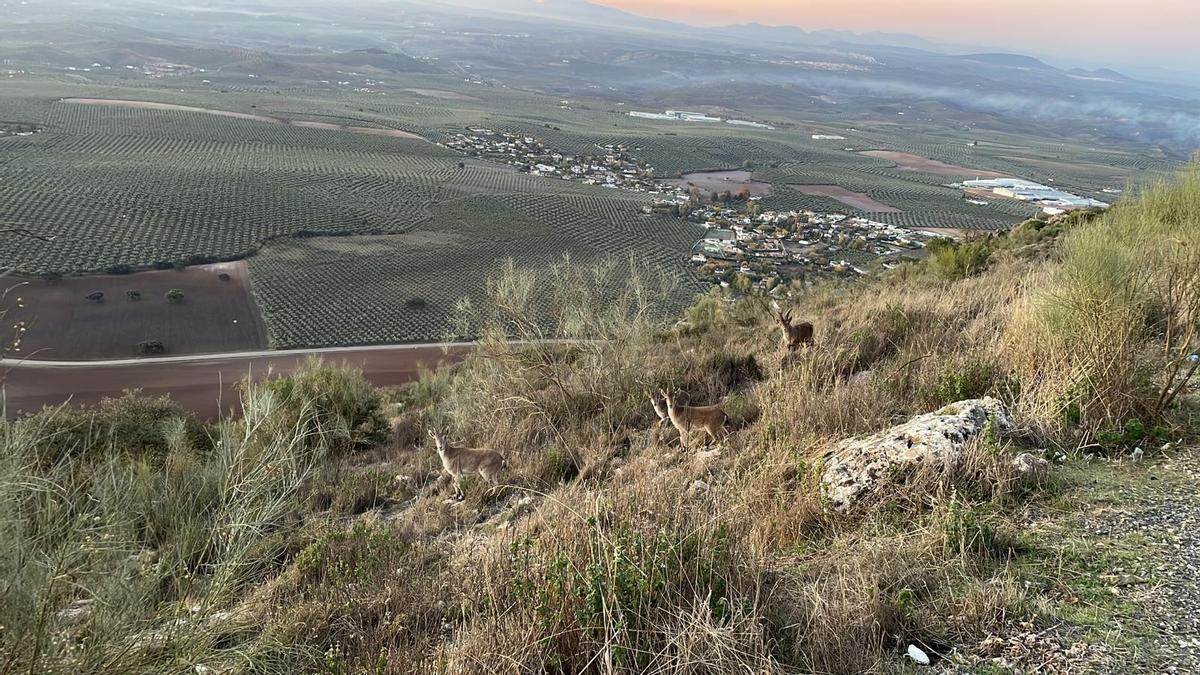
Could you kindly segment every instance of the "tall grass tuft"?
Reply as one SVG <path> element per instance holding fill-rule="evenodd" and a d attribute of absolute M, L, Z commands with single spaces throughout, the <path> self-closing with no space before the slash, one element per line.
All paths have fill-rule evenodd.
<path fill-rule="evenodd" d="M 346 422 L 330 415 L 328 397 L 302 401 L 294 387 L 282 398 L 275 382 L 245 388 L 242 420 L 221 422 L 201 445 L 187 431 L 195 422 L 181 415 L 160 420 L 140 416 L 142 433 L 116 433 L 130 420 L 126 411 L 143 409 L 127 402 L 81 413 L 58 409 L 0 424 L 0 552 L 0 660 L 5 671 L 168 672 L 228 661 L 231 631 L 247 618 L 233 611 L 250 586 L 273 571 L 301 489 L 331 453 L 341 448 Z M 58 435 L 91 416 L 92 422 L 72 435 L 72 445 L 64 446 Z M 322 375 L 319 366 L 298 374 L 300 383 Z M 44 449 L 48 444 L 66 450 L 47 457 Z"/>
<path fill-rule="evenodd" d="M 1019 309 L 1010 326 L 1009 343 L 1028 390 L 1027 401 L 1033 413 L 1049 425 L 1061 424 L 1080 427 L 1087 437 L 1102 429 L 1118 427 L 1131 419 L 1160 420 L 1184 385 L 1190 358 L 1200 347 L 1200 169 L 1196 165 L 1176 178 L 1151 185 L 1089 225 L 1073 229 L 1062 237 L 1061 263 Z"/>

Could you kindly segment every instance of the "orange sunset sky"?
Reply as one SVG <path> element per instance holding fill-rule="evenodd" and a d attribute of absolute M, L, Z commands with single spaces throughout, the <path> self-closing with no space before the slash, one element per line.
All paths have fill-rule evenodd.
<path fill-rule="evenodd" d="M 1108 59 L 1185 68 L 1200 68 L 1200 0 L 1004 0 L 1000 3 L 963 0 L 592 0 L 638 14 L 701 24 L 756 22 L 792 25 L 807 29 L 833 29 L 911 33 L 945 42 L 1028 49 L 1035 48 L 1042 53 L 1104 61 Z"/>

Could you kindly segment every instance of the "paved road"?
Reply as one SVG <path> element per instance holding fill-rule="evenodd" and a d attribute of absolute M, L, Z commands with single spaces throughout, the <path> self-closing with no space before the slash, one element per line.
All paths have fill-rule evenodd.
<path fill-rule="evenodd" d="M 361 368 L 368 379 L 377 386 L 403 384 L 415 379 L 420 368 L 461 359 L 473 347 L 468 342 L 442 345 L 436 344 L 284 351 L 271 351 L 81 362 L 0 360 L 0 372 L 4 373 L 5 410 L 8 416 L 66 402 L 76 406 L 94 404 L 104 397 L 120 395 L 126 389 L 139 389 L 151 395 L 168 394 L 186 408 L 206 417 L 214 417 L 238 407 L 237 383 L 249 377 L 259 380 L 271 373 L 289 374 L 311 356 L 319 356 L 329 363 Z"/>

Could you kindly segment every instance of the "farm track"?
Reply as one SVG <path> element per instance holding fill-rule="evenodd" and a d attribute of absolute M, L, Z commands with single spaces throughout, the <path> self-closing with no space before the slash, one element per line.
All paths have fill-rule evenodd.
<path fill-rule="evenodd" d="M 45 405 L 92 405 L 107 397 L 120 396 L 124 391 L 139 389 L 146 395 L 168 395 L 186 409 L 204 417 L 212 418 L 237 408 L 239 383 L 248 378 L 257 381 L 271 375 L 285 375 L 294 371 L 311 357 L 318 357 L 330 363 L 361 369 L 375 386 L 401 385 L 415 380 L 422 369 L 460 360 L 473 350 L 473 343 L 430 343 L 424 344 L 242 352 L 98 361 L 76 361 L 0 360 L 0 380 L 3 384 L 2 399 L 6 416 L 39 410 Z"/>

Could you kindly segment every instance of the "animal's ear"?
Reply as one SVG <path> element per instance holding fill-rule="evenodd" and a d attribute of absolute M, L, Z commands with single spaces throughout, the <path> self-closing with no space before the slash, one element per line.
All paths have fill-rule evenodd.
<path fill-rule="evenodd" d="M 430 437 L 436 441 L 437 439 L 437 434 L 432 430 L 434 429 L 427 429 L 427 433 Z"/>

